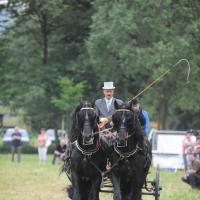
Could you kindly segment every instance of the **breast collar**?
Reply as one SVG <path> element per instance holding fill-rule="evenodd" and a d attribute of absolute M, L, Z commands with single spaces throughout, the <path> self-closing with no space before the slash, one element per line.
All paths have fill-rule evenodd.
<path fill-rule="evenodd" d="M 125 158 L 132 156 L 136 154 L 140 151 L 142 151 L 142 149 L 137 145 L 139 144 L 136 144 L 136 148 L 132 151 L 127 153 L 120 151 L 117 147 L 117 143 L 115 139 L 114 144 L 114 151 L 121 157 L 121 161 L 124 157 Z"/>
<path fill-rule="evenodd" d="M 87 150 L 83 149 L 79 144 L 78 139 L 78 137 L 76 141 L 71 144 L 74 145 L 82 154 L 87 156 L 90 157 L 94 154 L 98 152 L 101 146 L 100 143 L 100 133 L 99 135 L 99 139 L 98 137 L 99 140 L 98 145 L 95 149 L 91 150 Z"/>

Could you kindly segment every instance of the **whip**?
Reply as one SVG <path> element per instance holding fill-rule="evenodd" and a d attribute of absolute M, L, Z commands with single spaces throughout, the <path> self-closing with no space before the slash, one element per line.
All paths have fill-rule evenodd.
<path fill-rule="evenodd" d="M 135 97 L 128 101 L 128 103 L 129 103 L 140 95 L 150 87 L 161 78 L 168 73 L 168 72 L 182 61 L 186 61 L 188 64 L 188 69 L 189 67 L 188 71 L 187 80 L 186 84 L 189 83 L 189 79 L 188 81 L 189 77 L 190 71 L 190 65 L 187 59 L 182 59 L 179 61 L 167 71 L 153 82 L 141 92 L 135 96 Z M 100 125 L 100 127 L 104 126 L 107 122 L 102 122 Z M 106 118 L 108 119 L 112 117 L 112 115 L 108 117 Z"/>

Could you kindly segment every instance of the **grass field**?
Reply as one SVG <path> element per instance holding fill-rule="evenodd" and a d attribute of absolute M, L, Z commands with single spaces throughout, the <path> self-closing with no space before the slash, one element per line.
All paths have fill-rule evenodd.
<path fill-rule="evenodd" d="M 58 177 L 58 173 L 60 166 L 56 164 L 55 167 L 51 165 L 52 156 L 50 155 L 47 156 L 47 162 L 45 166 L 38 164 L 38 155 L 22 155 L 22 161 L 18 164 L 15 159 L 14 163 L 11 162 L 11 155 L 9 154 L 7 155 L 0 155 L 0 199 L 3 200 L 19 199 L 20 200 L 35 200 L 64 199 L 68 199 L 66 194 L 63 190 L 64 186 L 65 188 L 69 182 L 65 174 Z M 183 172 L 178 171 L 177 173 L 173 173 L 167 172 L 160 170 L 160 184 L 163 188 L 160 199 L 163 200 L 195 200 L 200 199 L 200 190 L 194 190 L 190 188 L 187 184 L 182 183 L 180 179 L 183 174 Z M 100 194 L 100 200 L 112 200 L 112 195 L 110 194 Z M 152 173 L 148 177 L 149 180 L 153 180 L 155 177 L 155 173 L 156 169 L 152 169 Z M 151 196 L 144 196 L 143 199 L 147 200 L 156 199 Z"/>

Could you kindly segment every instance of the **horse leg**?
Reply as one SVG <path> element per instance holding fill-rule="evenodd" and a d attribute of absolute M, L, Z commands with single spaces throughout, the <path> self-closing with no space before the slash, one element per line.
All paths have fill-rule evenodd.
<path fill-rule="evenodd" d="M 113 186 L 114 190 L 114 194 L 113 199 L 116 200 L 121 200 L 121 197 L 120 184 L 121 177 L 115 175 L 113 171 L 111 171 L 112 179 Z"/>
<path fill-rule="evenodd" d="M 76 174 L 76 171 L 71 171 L 72 180 L 73 190 L 73 195 L 72 200 L 83 200 L 81 196 L 81 192 L 82 194 L 80 187 L 81 189 L 81 184 L 82 178 L 77 176 L 79 175 Z"/>
<path fill-rule="evenodd" d="M 101 181 L 101 176 L 97 176 L 99 177 L 94 177 L 96 178 L 92 180 L 92 192 L 93 196 L 92 194 L 92 200 L 99 200 L 99 193 Z"/>
<path fill-rule="evenodd" d="M 131 179 L 131 192 L 132 190 L 131 194 L 132 192 L 131 200 L 141 200 L 141 191 L 142 187 L 141 186 L 142 182 L 141 181 L 142 177 L 138 176 L 140 177 L 135 178 L 137 177 Z"/>
<path fill-rule="evenodd" d="M 122 200 L 131 200 L 131 183 L 126 181 L 128 180 L 126 179 L 122 180 L 121 180 L 120 186 L 121 188 L 121 192 Z"/>

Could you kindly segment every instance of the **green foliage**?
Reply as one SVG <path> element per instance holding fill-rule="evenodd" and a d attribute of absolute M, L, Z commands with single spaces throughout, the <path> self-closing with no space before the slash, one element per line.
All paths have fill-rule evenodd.
<path fill-rule="evenodd" d="M 60 77 L 59 84 L 59 85 L 61 89 L 60 99 L 55 98 L 57 97 L 52 97 L 52 102 L 58 107 L 62 110 L 65 111 L 71 111 L 75 108 L 77 104 L 77 100 L 78 98 L 83 96 L 83 90 L 85 82 L 85 81 L 75 84 L 73 83 L 73 79 L 68 79 L 65 77 Z"/>
<path fill-rule="evenodd" d="M 114 80 L 117 89 L 116 96 L 127 100 L 132 96 L 140 92 L 170 68 L 176 63 L 183 58 L 188 59 L 191 65 L 190 84 L 186 84 L 187 70 L 187 63 L 182 62 L 139 97 L 142 101 L 141 105 L 145 110 L 149 111 L 150 119 L 159 120 L 159 129 L 167 129 L 166 125 L 171 113 L 175 113 L 175 109 L 187 110 L 193 113 L 199 113 L 199 103 L 198 94 L 200 85 L 197 81 L 199 69 L 195 63 L 199 55 L 196 50 L 200 47 L 198 46 L 199 36 L 197 34 L 200 23 L 198 16 L 200 5 L 197 1 L 158 1 L 124 1 L 106 2 L 102 0 L 95 3 L 96 12 L 93 16 L 93 22 L 91 28 L 91 34 L 86 43 L 91 62 L 95 67 L 96 73 L 99 74 L 103 71 L 106 72 L 100 76 L 101 83 L 105 80 Z"/>
<path fill-rule="evenodd" d="M 68 97 L 73 99 L 71 107 L 67 101 L 68 111 L 71 111 L 78 102 L 79 94 L 82 96 L 83 90 L 81 84 L 84 83 L 85 78 L 80 78 L 84 72 L 81 68 L 85 54 L 84 40 L 88 35 L 92 12 L 90 8 L 90 2 L 77 2 L 70 0 L 52 0 L 48 1 L 38 0 L 25 1 L 27 0 L 16 1 L 10 0 L 7 5 L 9 12 L 14 13 L 15 21 L 9 24 L 4 34 L 0 36 L 2 40 L 2 48 L 6 53 L 5 62 L 2 64 L 4 73 L 4 78 L 0 76 L 0 92 L 1 100 L 8 104 L 10 100 L 16 101 L 13 108 L 17 113 L 18 108 L 23 108 L 25 111 L 24 119 L 26 123 L 31 125 L 33 129 L 40 130 L 41 127 L 57 129 L 60 128 L 61 121 L 61 117 L 66 114 L 60 106 L 56 106 L 52 101 L 52 96 L 55 101 L 60 99 L 62 91 L 61 85 L 59 80 L 63 77 L 70 80 L 74 76 L 74 85 L 77 91 L 82 91 L 81 93 L 74 94 L 76 98 Z"/>
<path fill-rule="evenodd" d="M 16 113 L 19 108 L 25 109 L 24 121 L 31 125 L 33 129 L 38 130 L 42 127 L 58 129 L 63 116 L 69 125 L 69 113 L 76 105 L 79 96 L 83 96 L 84 100 L 90 101 L 94 95 L 97 99 L 103 96 L 101 88 L 104 81 L 114 81 L 116 89 L 114 96 L 125 101 L 140 92 L 182 58 L 188 59 L 191 65 L 190 84 L 185 84 L 188 68 L 186 62 L 182 62 L 140 96 L 141 107 L 149 112 L 150 120 L 159 121 L 159 129 L 185 129 L 189 126 L 194 129 L 200 127 L 199 95 L 200 89 L 199 74 L 200 56 L 199 39 L 200 21 L 199 17 L 200 9 L 200 3 L 196 0 L 192 1 L 188 0 L 180 1 L 165 0 L 157 1 L 140 0 L 130 1 L 126 0 L 110 1 L 101 0 L 95 1 L 51 0 L 47 1 L 39 0 L 9 0 L 7 4 L 0 6 L 0 10 L 5 9 L 9 12 L 14 21 L 9 23 L 0 38 L 0 99 L 7 105 L 11 100 L 16 103 L 11 107 Z"/>

